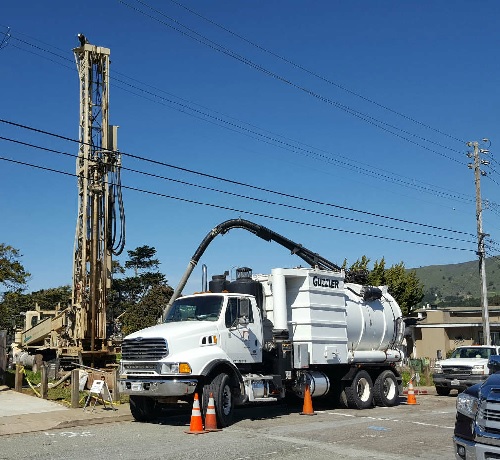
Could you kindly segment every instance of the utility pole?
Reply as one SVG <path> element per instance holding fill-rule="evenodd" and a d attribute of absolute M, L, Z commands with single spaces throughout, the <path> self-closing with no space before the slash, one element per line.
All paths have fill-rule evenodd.
<path fill-rule="evenodd" d="M 473 158 L 473 163 L 468 164 L 469 168 L 474 170 L 475 178 L 476 200 L 476 211 L 477 229 L 478 249 L 477 254 L 479 258 L 479 268 L 481 283 L 481 298 L 483 329 L 483 345 L 491 345 L 491 341 L 489 317 L 487 291 L 485 263 L 485 255 L 484 238 L 490 235 L 483 232 L 482 217 L 482 203 L 480 185 L 481 176 L 485 176 L 487 173 L 481 170 L 481 165 L 489 165 L 489 160 L 480 160 L 480 154 L 488 154 L 489 150 L 479 148 L 479 142 L 467 142 L 467 147 L 473 147 L 473 153 L 470 152 L 466 155 L 470 158 Z M 482 142 L 489 142 L 488 139 L 483 139 Z"/>

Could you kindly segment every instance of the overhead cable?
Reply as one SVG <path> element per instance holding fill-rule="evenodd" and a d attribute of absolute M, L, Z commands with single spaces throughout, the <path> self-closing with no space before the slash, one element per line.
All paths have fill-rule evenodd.
<path fill-rule="evenodd" d="M 348 211 L 360 213 L 374 217 L 396 221 L 408 224 L 415 225 L 458 234 L 471 235 L 469 232 L 464 232 L 457 230 L 448 229 L 419 222 L 410 221 L 405 219 L 398 218 L 361 210 L 331 203 L 324 202 L 303 197 L 283 192 L 273 190 L 210 174 L 162 162 L 126 152 L 120 151 L 121 155 L 158 165 L 163 166 L 192 174 L 249 188 L 280 196 L 299 200 L 324 206 L 329 206 Z M 82 143 L 77 139 L 71 138 L 39 129 L 0 118 L 0 123 L 4 123 L 24 129 L 64 140 L 79 144 Z"/>
<path fill-rule="evenodd" d="M 379 223 L 366 221 L 350 217 L 342 216 L 292 205 L 240 194 L 198 184 L 153 173 L 138 170 L 121 166 L 122 170 L 154 178 L 172 182 L 179 184 L 201 189 L 257 202 L 268 205 L 278 206 L 296 210 L 344 220 L 386 228 L 392 230 L 402 231 L 425 236 L 429 236 L 435 238 L 442 238 L 460 242 L 475 243 L 473 241 L 442 235 L 432 234 L 416 230 L 397 227 Z M 78 155 L 21 141 L 0 136 L 0 140 L 3 140 L 33 148 L 74 158 L 78 158 Z"/>
<path fill-rule="evenodd" d="M 475 252 L 474 249 L 454 247 L 422 242 L 401 239 L 378 235 L 369 234 L 305 222 L 258 213 L 253 212 L 216 204 L 203 202 L 180 197 L 174 196 L 130 186 L 126 186 L 122 184 L 122 188 L 138 192 L 198 205 L 210 207 L 229 211 L 237 213 L 246 214 L 259 217 L 316 228 L 350 234 L 358 236 L 368 237 L 403 243 L 432 247 L 436 248 L 454 250 L 471 252 Z M 37 169 L 60 174 L 72 177 L 80 177 L 75 173 L 71 173 L 51 168 L 0 156 L 0 160 Z"/>

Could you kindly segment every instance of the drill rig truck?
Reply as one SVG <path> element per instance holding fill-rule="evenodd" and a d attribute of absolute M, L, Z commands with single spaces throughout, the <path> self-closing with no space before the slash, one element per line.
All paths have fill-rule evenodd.
<path fill-rule="evenodd" d="M 403 337 L 404 327 L 401 309 L 386 287 L 366 286 L 350 282 L 342 268 L 315 253 L 267 228 L 242 219 L 233 219 L 218 225 L 205 238 L 193 256 L 183 277 L 166 307 L 160 324 L 130 334 L 123 339 L 119 381 L 120 391 L 130 395 L 131 413 L 137 421 L 147 421 L 157 417 L 164 405 L 192 399 L 195 392 L 201 395 L 201 411 L 206 413 L 209 396 L 213 393 L 218 424 L 222 428 L 231 424 L 235 405 L 279 400 L 291 393 L 303 398 L 307 385 L 312 397 L 322 396 L 351 408 L 364 409 L 373 405 L 392 406 L 398 403 L 401 390 L 401 377 L 395 366 L 403 357 L 399 349 Z M 216 236 L 234 228 L 242 228 L 265 240 L 277 242 L 305 261 L 311 267 L 273 268 L 270 274 L 253 274 L 250 268 L 238 268 L 235 282 L 228 280 L 225 275 L 215 275 L 210 282 L 208 291 L 192 295 L 180 296 L 191 273 L 207 247 Z"/>

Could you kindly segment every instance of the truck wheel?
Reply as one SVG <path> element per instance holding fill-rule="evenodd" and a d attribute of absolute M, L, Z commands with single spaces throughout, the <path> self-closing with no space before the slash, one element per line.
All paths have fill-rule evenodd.
<path fill-rule="evenodd" d="M 438 395 L 443 396 L 448 396 L 450 393 L 451 389 L 446 387 L 436 386 L 436 391 Z"/>
<path fill-rule="evenodd" d="M 350 385 L 345 387 L 345 393 L 348 406 L 354 409 L 364 409 L 372 407 L 373 397 L 373 384 L 370 375 L 365 371 L 361 369 L 355 376 Z"/>
<path fill-rule="evenodd" d="M 332 383 L 332 387 L 329 394 L 331 395 L 331 400 L 337 407 L 342 408 L 348 408 L 347 402 L 347 398 L 345 392 L 345 386 L 342 381 L 338 382 Z"/>
<path fill-rule="evenodd" d="M 388 407 L 396 405 L 399 398 L 399 391 L 397 379 L 393 372 L 389 370 L 385 370 L 379 374 L 375 381 L 373 388 L 373 394 L 375 403 L 377 406 Z"/>
<path fill-rule="evenodd" d="M 135 396 L 131 395 L 129 399 L 130 407 L 131 412 L 135 420 L 139 422 L 147 422 L 153 420 L 158 416 L 160 411 L 154 399 L 149 397 L 141 396 Z"/>
<path fill-rule="evenodd" d="M 213 394 L 216 416 L 219 428 L 223 428 L 229 426 L 232 421 L 234 410 L 234 402 L 230 384 L 230 379 L 228 375 L 224 373 L 220 373 L 210 383 L 204 386 L 203 391 L 203 413 L 206 414 L 210 393 Z"/>

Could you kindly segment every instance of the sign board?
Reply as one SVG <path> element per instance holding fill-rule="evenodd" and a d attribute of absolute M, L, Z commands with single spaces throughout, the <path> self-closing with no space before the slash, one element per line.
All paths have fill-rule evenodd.
<path fill-rule="evenodd" d="M 98 400 L 102 401 L 105 409 L 106 407 L 106 402 L 108 402 L 113 410 L 117 410 L 113 405 L 112 398 L 108 387 L 105 380 L 94 380 L 90 389 L 83 409 L 84 411 L 88 407 L 91 400 L 93 397 L 94 401 L 92 405 L 92 413 Z"/>
<path fill-rule="evenodd" d="M 103 380 L 95 380 L 92 385 L 91 390 L 90 388 L 90 393 L 100 394 L 103 390 L 105 383 L 105 381 Z"/>

